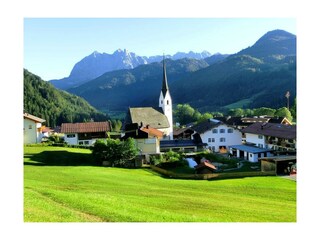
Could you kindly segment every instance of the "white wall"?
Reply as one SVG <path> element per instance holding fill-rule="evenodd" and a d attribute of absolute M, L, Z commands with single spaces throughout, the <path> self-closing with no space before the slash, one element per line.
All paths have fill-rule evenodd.
<path fill-rule="evenodd" d="M 259 146 L 261 148 L 267 148 L 267 145 L 265 143 L 266 139 L 265 141 L 265 136 L 261 135 L 246 133 L 246 142 L 248 143 L 252 143 L 256 144 L 257 148 Z M 259 138 L 260 135 L 263 138 Z M 260 144 L 262 145 L 259 145 Z"/>
<path fill-rule="evenodd" d="M 37 143 L 38 141 L 38 135 L 37 126 L 36 122 L 33 121 L 29 119 L 25 118 L 24 119 L 24 144 L 28 144 Z"/>
<path fill-rule="evenodd" d="M 242 144 L 242 135 L 240 131 L 238 130 L 223 124 L 216 127 L 200 135 L 201 138 L 203 143 L 207 143 L 209 148 L 210 147 L 214 147 L 214 152 L 219 152 L 219 146 L 226 146 L 228 151 L 229 150 L 229 146 L 234 145 L 238 145 Z M 213 133 L 212 131 L 213 129 L 217 129 L 218 133 Z M 233 129 L 233 133 L 228 133 L 228 129 Z M 209 138 L 214 138 L 214 142 L 209 142 Z M 220 138 L 225 138 L 225 142 L 220 142 Z M 224 133 L 220 133 L 220 129 L 224 129 Z"/>
<path fill-rule="evenodd" d="M 64 137 L 64 141 L 68 143 L 67 144 L 73 145 L 77 145 L 78 143 L 78 134 L 76 133 L 73 134 L 69 133 L 67 134 L 65 134 Z M 70 135 L 74 135 L 76 137 L 67 137 Z"/>

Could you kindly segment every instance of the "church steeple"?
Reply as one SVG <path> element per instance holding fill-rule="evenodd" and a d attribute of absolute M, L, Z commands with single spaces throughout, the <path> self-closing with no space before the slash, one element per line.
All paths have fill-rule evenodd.
<path fill-rule="evenodd" d="M 170 94 L 167 80 L 166 71 L 165 59 L 163 56 L 163 71 L 162 88 L 160 93 L 159 102 L 159 107 L 161 107 L 165 116 L 167 117 L 170 126 L 166 131 L 167 139 L 173 139 L 173 126 L 172 107 L 172 100 Z"/>
<path fill-rule="evenodd" d="M 165 60 L 165 56 L 163 56 L 163 76 L 162 87 L 162 91 L 164 98 L 166 95 L 166 94 L 169 90 L 167 81 L 166 70 Z"/>

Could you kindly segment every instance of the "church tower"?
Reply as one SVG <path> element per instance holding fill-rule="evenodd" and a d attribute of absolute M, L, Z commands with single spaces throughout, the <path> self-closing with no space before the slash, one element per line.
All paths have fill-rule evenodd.
<path fill-rule="evenodd" d="M 162 88 L 160 93 L 159 102 L 159 107 L 161 107 L 165 116 L 166 116 L 169 122 L 170 126 L 168 129 L 167 134 L 170 140 L 173 140 L 173 126 L 172 107 L 172 99 L 169 90 L 166 73 L 165 59 L 163 57 L 163 73 Z"/>

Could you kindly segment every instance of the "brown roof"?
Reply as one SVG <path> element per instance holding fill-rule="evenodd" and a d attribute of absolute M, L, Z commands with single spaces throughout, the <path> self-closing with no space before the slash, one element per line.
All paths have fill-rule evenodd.
<path fill-rule="evenodd" d="M 195 166 L 195 169 L 199 170 L 197 169 L 208 168 L 214 170 L 216 170 L 216 167 L 212 164 L 206 161 L 203 162 L 199 164 L 200 165 Z"/>
<path fill-rule="evenodd" d="M 185 132 L 188 131 L 194 132 L 191 128 L 187 127 L 186 128 L 174 129 L 173 130 L 173 135 L 176 136 L 180 135 L 180 134 Z"/>
<path fill-rule="evenodd" d="M 152 135 L 158 137 L 163 137 L 163 132 L 160 131 L 154 128 L 147 126 L 149 127 L 142 127 L 140 130 L 149 134 L 150 135 Z"/>
<path fill-rule="evenodd" d="M 62 123 L 61 128 L 61 132 L 64 133 L 84 133 L 101 132 L 105 132 L 110 131 L 110 126 L 109 122 L 86 122 L 84 123 Z"/>
<path fill-rule="evenodd" d="M 241 132 L 245 133 L 249 133 L 275 137 L 289 139 L 296 139 L 296 126 L 294 125 L 289 125 L 270 123 L 255 123 L 241 130 Z"/>
<path fill-rule="evenodd" d="M 46 121 L 46 120 L 40 118 L 30 114 L 26 113 L 23 114 L 24 118 L 27 118 L 36 122 L 42 123 Z"/>

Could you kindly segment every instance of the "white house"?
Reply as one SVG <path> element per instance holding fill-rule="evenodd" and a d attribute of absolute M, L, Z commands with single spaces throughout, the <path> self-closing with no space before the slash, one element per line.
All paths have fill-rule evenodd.
<path fill-rule="evenodd" d="M 191 128 L 197 133 L 193 134 L 194 139 L 196 134 L 199 134 L 203 143 L 208 145 L 206 147 L 214 152 L 226 153 L 229 149 L 229 146 L 234 145 L 238 145 L 242 143 L 242 134 L 239 129 L 235 128 L 234 126 L 230 126 L 218 120 L 213 119 L 208 119 L 210 120 L 197 124 Z"/>
<path fill-rule="evenodd" d="M 260 158 L 273 156 L 273 152 L 276 151 L 288 153 L 289 152 L 296 152 L 296 126 L 294 125 L 271 123 L 267 122 L 263 123 L 257 122 L 241 130 L 241 132 L 245 134 L 245 145 L 234 145 L 230 147 L 230 153 L 237 156 L 248 160 L 252 162 L 257 162 L 259 157 Z"/>
<path fill-rule="evenodd" d="M 28 144 L 39 143 L 41 142 L 41 136 L 42 138 L 41 131 L 41 127 L 43 122 L 45 122 L 45 120 L 27 113 L 25 113 L 23 114 L 24 120 L 24 144 Z"/>
<path fill-rule="evenodd" d="M 71 145 L 93 145 L 97 139 L 106 138 L 107 136 L 107 132 L 111 130 L 109 122 L 86 122 L 84 123 L 62 123 L 61 128 L 61 133 L 64 133 L 64 141 Z"/>

